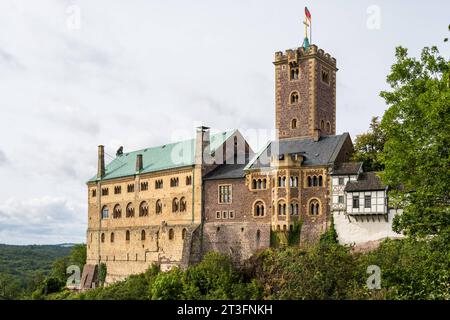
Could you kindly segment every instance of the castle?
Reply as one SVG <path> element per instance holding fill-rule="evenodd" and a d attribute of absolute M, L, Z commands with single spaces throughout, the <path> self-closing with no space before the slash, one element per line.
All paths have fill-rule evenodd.
<path fill-rule="evenodd" d="M 208 127 L 198 127 L 195 139 L 125 153 L 120 149 L 112 162 L 105 166 L 103 145 L 98 148 L 98 174 L 87 182 L 88 196 L 87 262 L 82 279 L 82 288 L 90 287 L 98 265 L 104 262 L 107 266 L 107 283 L 123 279 L 130 274 L 143 272 L 154 263 L 166 270 L 174 266 L 184 267 L 197 262 L 209 251 L 218 251 L 229 255 L 238 263 L 248 258 L 258 250 L 275 245 L 291 245 L 306 246 L 317 241 L 330 225 L 332 216 L 341 243 L 360 243 L 397 235 L 391 230 L 392 220 L 397 211 L 389 207 L 387 190 L 375 174 L 363 172 L 361 163 L 349 162 L 354 147 L 348 133 L 336 134 L 336 59 L 306 40 L 300 48 L 275 53 L 275 123 L 277 138 L 255 154 L 238 129 L 212 135 Z"/>

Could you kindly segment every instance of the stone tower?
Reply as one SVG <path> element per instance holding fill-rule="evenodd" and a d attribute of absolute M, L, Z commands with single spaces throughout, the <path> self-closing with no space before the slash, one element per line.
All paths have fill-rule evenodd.
<path fill-rule="evenodd" d="M 288 50 L 284 52 L 276 52 L 275 56 L 276 106 L 276 126 L 278 138 L 285 139 L 307 137 L 312 137 L 317 141 L 323 135 L 334 135 L 336 130 L 336 60 L 315 45 L 306 44 L 302 47 Z"/>

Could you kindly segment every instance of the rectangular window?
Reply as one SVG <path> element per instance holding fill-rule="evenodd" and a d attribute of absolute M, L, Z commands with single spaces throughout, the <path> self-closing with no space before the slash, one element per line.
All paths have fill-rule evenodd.
<path fill-rule="evenodd" d="M 134 192 L 134 184 L 128 184 L 127 187 L 127 192 L 130 193 Z"/>
<path fill-rule="evenodd" d="M 162 189 L 163 187 L 163 181 L 162 179 L 160 180 L 156 180 L 155 183 L 155 189 Z"/>
<path fill-rule="evenodd" d="M 222 185 L 220 186 L 219 187 L 219 202 L 220 204 L 231 203 L 232 198 L 231 185 Z"/>
<path fill-rule="evenodd" d="M 234 219 L 235 218 L 234 211 L 229 211 L 229 219 Z"/>
<path fill-rule="evenodd" d="M 92 197 L 96 197 L 96 189 L 92 189 Z"/>
<path fill-rule="evenodd" d="M 338 184 L 340 185 L 344 185 L 344 178 L 340 177 L 338 180 Z"/>
<path fill-rule="evenodd" d="M 192 183 L 192 177 L 191 176 L 187 176 L 186 179 L 186 185 L 191 185 Z"/>
<path fill-rule="evenodd" d="M 344 196 L 339 196 L 338 198 L 338 202 L 339 204 L 343 204 L 344 202 Z"/>
<path fill-rule="evenodd" d="M 148 182 L 141 182 L 141 186 L 140 190 L 143 191 L 147 191 L 148 189 Z"/>
<path fill-rule="evenodd" d="M 216 219 L 221 219 L 221 212 L 220 211 L 216 211 Z"/>
<path fill-rule="evenodd" d="M 371 208 L 371 195 L 366 195 L 365 198 L 365 208 Z"/>
<path fill-rule="evenodd" d="M 121 192 L 121 186 L 115 186 L 114 189 L 114 194 L 120 194 Z"/>
<path fill-rule="evenodd" d="M 228 219 L 228 212 L 227 211 L 223 211 L 222 214 L 222 219 Z"/>
<path fill-rule="evenodd" d="M 107 188 L 102 188 L 102 196 L 107 196 L 109 193 L 109 189 Z"/>
<path fill-rule="evenodd" d="M 359 196 L 353 196 L 353 208 L 359 208 Z"/>

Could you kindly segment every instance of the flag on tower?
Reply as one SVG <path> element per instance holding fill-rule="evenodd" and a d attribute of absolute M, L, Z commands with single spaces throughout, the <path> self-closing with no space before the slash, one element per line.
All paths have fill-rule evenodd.
<path fill-rule="evenodd" d="M 305 14 L 308 20 L 311 22 L 311 15 L 307 7 L 305 7 Z"/>

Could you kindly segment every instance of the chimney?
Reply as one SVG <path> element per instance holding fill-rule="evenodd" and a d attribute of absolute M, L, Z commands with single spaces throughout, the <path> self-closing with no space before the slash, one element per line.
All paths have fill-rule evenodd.
<path fill-rule="evenodd" d="M 203 161 L 207 159 L 210 157 L 210 127 L 201 126 L 197 128 L 196 136 L 195 157 L 195 163 L 198 164 L 202 164 L 206 161 Z"/>
<path fill-rule="evenodd" d="M 104 177 L 105 175 L 105 168 L 104 151 L 104 147 L 103 145 L 99 145 L 98 148 L 98 167 L 97 178 L 100 179 Z"/>
<path fill-rule="evenodd" d="M 142 154 L 138 154 L 136 158 L 136 173 L 138 173 L 142 170 L 143 166 L 143 156 Z"/>

